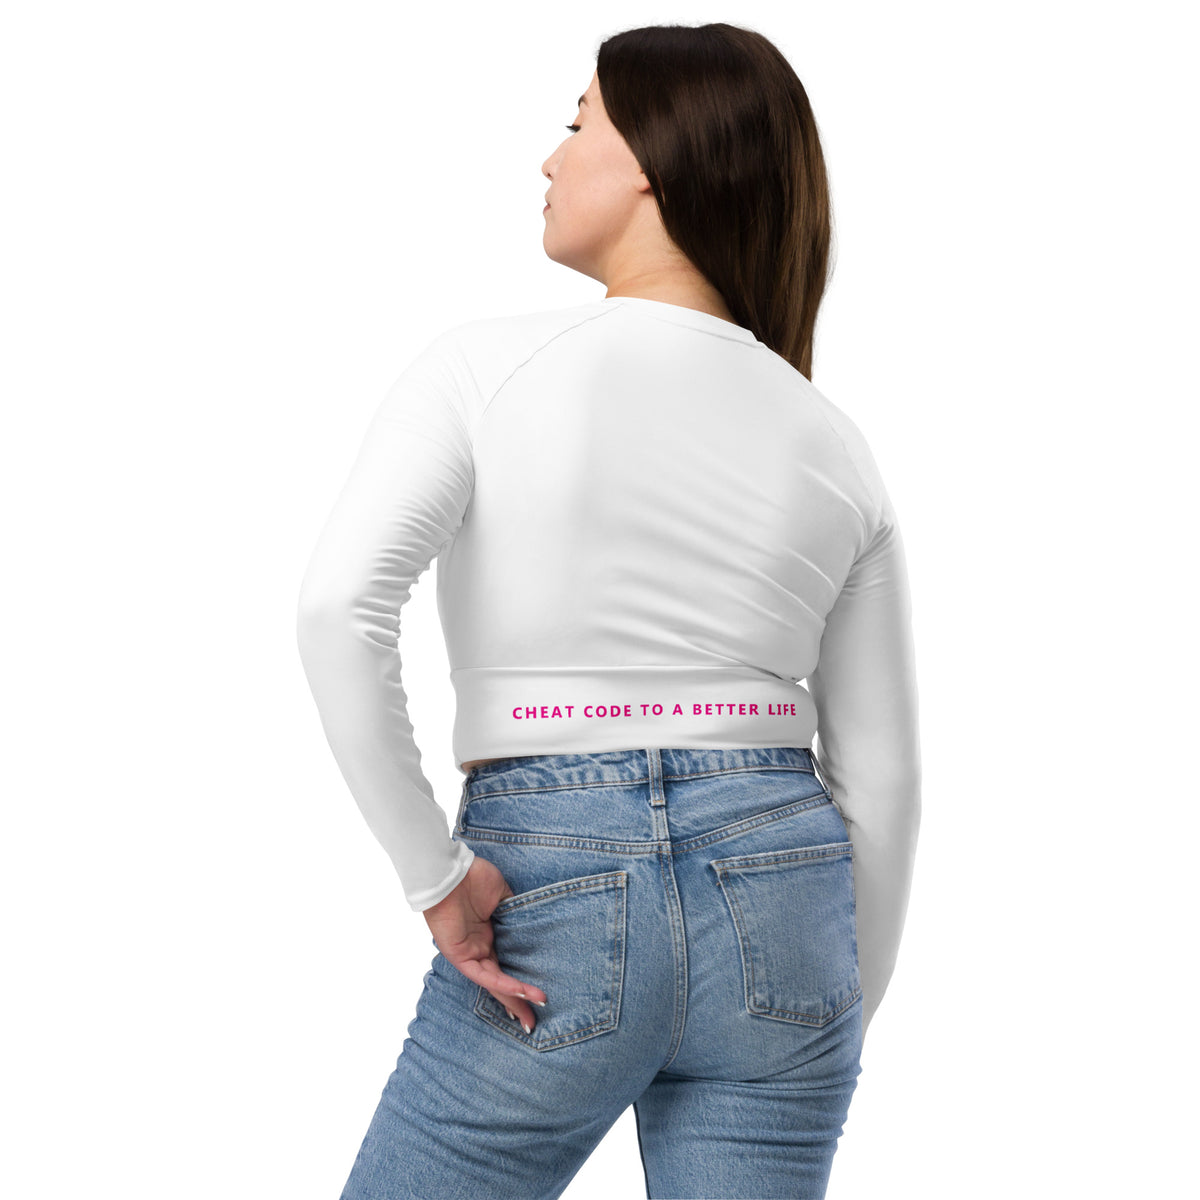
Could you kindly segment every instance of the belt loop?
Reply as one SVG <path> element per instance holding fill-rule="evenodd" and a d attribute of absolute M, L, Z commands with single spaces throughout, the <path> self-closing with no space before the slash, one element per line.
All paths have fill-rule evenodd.
<path fill-rule="evenodd" d="M 832 794 L 827 781 L 821 769 L 814 750 L 812 748 L 808 748 L 809 757 L 812 762 L 815 775 L 822 784 L 826 791 L 832 798 Z"/>
<path fill-rule="evenodd" d="M 454 830 L 459 831 L 463 828 L 462 823 L 462 819 L 468 797 L 468 790 L 472 772 L 468 772 L 464 777 L 461 790 L 459 803 L 455 823 Z"/>
<path fill-rule="evenodd" d="M 665 806 L 665 793 L 663 787 L 663 770 L 660 750 L 656 748 L 646 748 L 645 752 L 648 760 L 651 806 Z"/>

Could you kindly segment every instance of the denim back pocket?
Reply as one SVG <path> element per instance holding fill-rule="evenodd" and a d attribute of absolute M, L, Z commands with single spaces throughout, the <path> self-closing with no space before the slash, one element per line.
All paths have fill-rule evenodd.
<path fill-rule="evenodd" d="M 815 1027 L 826 1025 L 855 1002 L 861 995 L 857 941 L 852 845 L 847 841 L 719 859 L 711 862 L 729 909 L 740 948 L 746 1009 L 753 1015 Z"/>
<path fill-rule="evenodd" d="M 480 985 L 473 1011 L 506 1034 L 540 1051 L 552 1050 L 612 1031 L 618 1025 L 625 965 L 628 872 L 623 870 L 569 879 L 508 897 L 495 907 L 491 916 L 499 965 L 504 971 L 545 991 L 546 1007 L 534 1006 L 536 1021 L 531 1035 L 509 1018 L 503 1005 Z"/>

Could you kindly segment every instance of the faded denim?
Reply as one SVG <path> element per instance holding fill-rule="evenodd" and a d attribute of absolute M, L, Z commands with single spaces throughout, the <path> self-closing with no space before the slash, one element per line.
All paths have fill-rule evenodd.
<path fill-rule="evenodd" d="M 540 1200 L 557 1198 L 619 1116 L 633 1104 L 647 1196 L 659 1200 L 823 1198 L 860 1069 L 862 1013 L 851 845 L 845 823 L 805 748 L 647 749 L 507 758 L 475 768 L 465 777 L 453 836 L 499 867 L 513 891 L 492 914 L 501 967 L 546 992 L 531 1035 L 500 1004 L 436 953 L 406 1037 L 340 1200 L 442 1200 L 505 1197 Z"/>

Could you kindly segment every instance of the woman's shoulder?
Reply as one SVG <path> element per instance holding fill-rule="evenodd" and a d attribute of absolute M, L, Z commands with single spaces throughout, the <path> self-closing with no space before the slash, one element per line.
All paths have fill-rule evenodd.
<path fill-rule="evenodd" d="M 452 327 L 446 332 L 466 348 L 489 349 L 506 345 L 515 337 L 525 342 L 552 338 L 575 326 L 584 324 L 611 311 L 611 307 L 600 301 L 575 305 L 547 308 L 473 318 Z"/>
<path fill-rule="evenodd" d="M 532 359 L 544 348 L 572 330 L 602 318 L 613 311 L 611 306 L 598 302 L 474 318 L 450 327 L 435 339 L 434 345 L 443 353 L 452 354 L 468 367 L 480 392 L 486 397 L 496 390 L 518 368 Z"/>

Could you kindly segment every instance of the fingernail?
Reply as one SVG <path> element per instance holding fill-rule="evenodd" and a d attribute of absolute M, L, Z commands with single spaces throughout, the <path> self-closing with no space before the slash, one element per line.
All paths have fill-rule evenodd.
<path fill-rule="evenodd" d="M 506 1008 L 506 1012 L 509 1018 L 516 1021 L 516 1015 L 512 1012 Z"/>
<path fill-rule="evenodd" d="M 526 1023 L 522 1021 L 523 1028 L 527 1034 L 532 1034 L 532 1028 Z"/>
<path fill-rule="evenodd" d="M 545 1008 L 547 1001 L 532 1001 L 532 1003 Z"/>

